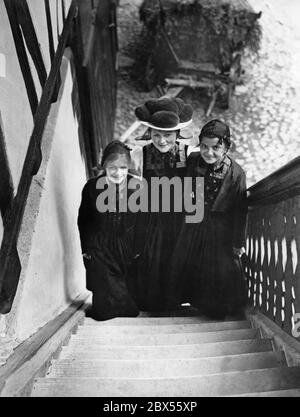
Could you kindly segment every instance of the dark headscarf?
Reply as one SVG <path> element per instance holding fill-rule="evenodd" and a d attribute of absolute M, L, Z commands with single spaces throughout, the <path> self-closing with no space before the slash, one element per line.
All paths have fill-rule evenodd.
<path fill-rule="evenodd" d="M 211 138 L 216 137 L 218 138 L 229 148 L 231 144 L 230 135 L 230 130 L 228 125 L 216 119 L 214 119 L 204 125 L 200 133 L 199 137 L 199 141 L 201 144 L 201 140 L 205 137 Z"/>

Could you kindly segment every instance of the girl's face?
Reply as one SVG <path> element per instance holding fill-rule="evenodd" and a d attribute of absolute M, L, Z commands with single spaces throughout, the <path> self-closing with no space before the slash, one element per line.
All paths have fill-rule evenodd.
<path fill-rule="evenodd" d="M 128 158 L 124 155 L 119 155 L 117 158 L 104 164 L 104 166 L 108 180 L 112 183 L 116 184 L 120 184 L 126 179 L 128 172 L 129 167 L 129 163 Z"/>
<path fill-rule="evenodd" d="M 176 140 L 177 136 L 177 132 L 175 131 L 168 131 L 153 129 L 151 129 L 151 138 L 155 147 L 162 153 L 165 153 L 169 151 L 174 147 Z"/>
<path fill-rule="evenodd" d="M 200 152 L 202 157 L 206 163 L 210 164 L 214 164 L 221 160 L 224 155 L 227 151 L 227 149 L 224 143 L 219 144 L 219 138 L 217 137 L 210 138 L 206 137 L 203 137 L 200 144 Z"/>

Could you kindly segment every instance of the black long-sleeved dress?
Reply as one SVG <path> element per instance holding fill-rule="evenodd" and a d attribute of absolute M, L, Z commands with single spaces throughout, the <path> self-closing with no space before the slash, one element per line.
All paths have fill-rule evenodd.
<path fill-rule="evenodd" d="M 167 274 L 168 265 L 173 252 L 177 237 L 182 223 L 183 213 L 174 211 L 174 192 L 172 188 L 170 194 L 164 194 L 162 190 L 159 194 L 158 199 L 160 206 L 157 212 L 151 211 L 151 201 L 153 201 L 151 191 L 151 178 L 160 179 L 163 177 L 170 179 L 176 177 L 182 179 L 186 172 L 186 146 L 177 143 L 172 151 L 165 153 L 159 152 L 152 143 L 143 147 L 143 176 L 148 185 L 148 189 L 149 211 L 139 215 L 138 227 L 138 233 L 144 243 L 142 252 L 138 262 L 136 286 L 136 297 L 139 308 L 145 311 L 161 311 L 166 308 L 167 288 L 168 281 Z M 170 202 L 170 210 L 164 213 L 162 203 Z"/>
<path fill-rule="evenodd" d="M 82 252 L 90 255 L 90 259 L 84 258 L 84 262 L 86 269 L 86 287 L 93 292 L 92 305 L 92 317 L 99 320 L 103 320 L 121 316 L 137 316 L 139 311 L 132 295 L 132 264 L 137 252 L 134 240 L 136 215 L 129 211 L 120 213 L 118 203 L 116 206 L 117 212 L 99 212 L 96 205 L 97 199 L 101 192 L 96 186 L 98 179 L 104 176 L 100 176 L 89 180 L 83 188 L 81 205 L 79 209 L 78 224 L 81 242 Z M 128 190 L 127 198 L 128 198 L 134 190 Z M 120 193 L 117 193 L 117 202 L 120 198 Z"/>
<path fill-rule="evenodd" d="M 247 209 L 246 178 L 244 171 L 232 158 L 226 156 L 218 167 L 206 164 L 199 153 L 190 155 L 188 162 L 187 175 L 193 177 L 200 176 L 204 177 L 204 217 L 202 222 L 191 224 L 184 223 L 182 227 L 170 265 L 168 293 L 168 305 L 173 308 L 184 302 L 188 302 L 208 316 L 215 318 L 238 314 L 243 310 L 247 302 L 246 283 L 239 262 L 234 258 L 233 247 L 240 248 L 244 246 Z"/>

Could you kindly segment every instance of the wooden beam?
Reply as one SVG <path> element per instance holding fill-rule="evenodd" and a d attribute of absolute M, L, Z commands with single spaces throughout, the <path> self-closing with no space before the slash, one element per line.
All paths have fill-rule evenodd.
<path fill-rule="evenodd" d="M 53 61 L 55 53 L 54 42 L 53 33 L 53 29 L 52 24 L 50 7 L 49 0 L 44 0 L 46 16 L 48 33 L 49 47 L 49 51 L 51 62 Z"/>
<path fill-rule="evenodd" d="M 178 66 L 180 70 L 190 70 L 195 72 L 196 73 L 200 72 L 217 75 L 221 73 L 220 69 L 216 68 L 214 64 L 208 63 L 199 63 L 182 60 L 180 60 Z"/>
<path fill-rule="evenodd" d="M 11 206 L 13 198 L 13 185 L 7 157 L 5 140 L 3 127 L 1 115 L 0 111 L 0 209 L 2 217 L 4 218 L 6 212 Z"/>
<path fill-rule="evenodd" d="M 56 0 L 56 26 L 57 38 L 59 41 L 60 35 L 59 21 L 58 6 L 59 0 Z"/>
<path fill-rule="evenodd" d="M 65 22 L 66 17 L 65 2 L 64 0 L 61 0 L 62 16 L 63 22 Z"/>
<path fill-rule="evenodd" d="M 121 136 L 119 140 L 123 142 L 125 142 L 132 133 L 133 133 L 140 127 L 141 123 L 139 120 L 136 120 Z"/>
<path fill-rule="evenodd" d="M 40 47 L 33 24 L 28 5 L 26 0 L 14 0 L 19 24 L 21 26 L 23 34 L 26 44 L 28 50 L 31 56 L 39 78 L 42 89 L 45 84 L 47 77 L 47 73 L 41 52 Z"/>
<path fill-rule="evenodd" d="M 2 125 L 1 112 L 0 115 L 0 207 L 1 213 L 3 220 L 3 226 L 5 231 L 6 217 L 7 213 L 11 210 L 13 199 L 13 187 L 12 180 L 7 157 L 6 150 L 4 132 Z M 0 294 L 0 305 L 5 313 L 11 304 L 12 300 L 10 298 L 9 294 L 15 293 L 16 289 L 16 284 L 12 281 L 8 281 L 7 285 Z M 21 267 L 18 255 L 16 249 L 12 251 L 14 259 L 14 264 L 12 267 L 12 272 L 16 275 L 20 275 Z M 2 245 L 3 239 L 0 243 L 0 247 Z"/>
<path fill-rule="evenodd" d="M 168 85 L 181 86 L 193 88 L 212 88 L 214 87 L 214 83 L 207 81 L 197 81 L 191 78 L 192 79 L 180 79 L 170 78 L 166 78 L 165 81 L 166 81 Z"/>
<path fill-rule="evenodd" d="M 4 2 L 10 23 L 15 45 L 18 58 L 21 70 L 24 80 L 31 109 L 33 117 L 35 113 L 38 105 L 38 99 L 35 86 L 32 75 L 27 55 L 22 33 L 20 27 L 18 23 L 18 18 L 15 6 L 14 0 L 4 0 Z"/>
<path fill-rule="evenodd" d="M 167 89 L 167 90 L 164 95 L 165 97 L 169 97 L 174 98 L 180 95 L 184 89 L 184 87 L 182 86 L 169 86 Z"/>
<path fill-rule="evenodd" d="M 34 379 L 45 375 L 52 359 L 57 355 L 64 344 L 66 344 L 71 335 L 75 332 L 80 322 L 84 320 L 86 310 L 90 305 L 90 294 L 86 293 L 74 300 L 72 304 L 64 311 L 44 326 L 33 335 L 17 347 L 14 352 L 8 359 L 6 363 L 0 367 L 0 397 L 26 396 L 30 395 L 31 390 Z"/>
<path fill-rule="evenodd" d="M 49 45 L 49 51 L 51 63 L 53 62 L 55 54 L 54 40 L 53 37 L 53 30 L 49 0 L 44 0 L 47 24 L 48 33 Z M 55 88 L 53 93 L 52 102 L 56 102 L 58 96 L 61 83 L 61 78 L 59 73 L 57 80 Z"/>
<path fill-rule="evenodd" d="M 173 46 L 170 41 L 168 36 L 165 31 L 163 27 L 161 25 L 160 30 L 162 37 L 166 44 L 175 62 L 175 64 L 177 67 L 180 63 L 180 61 L 173 47 Z"/>
<path fill-rule="evenodd" d="M 208 108 L 206 112 L 206 117 L 209 117 L 215 105 L 217 97 L 218 92 L 216 91 L 214 91 L 209 104 Z"/>

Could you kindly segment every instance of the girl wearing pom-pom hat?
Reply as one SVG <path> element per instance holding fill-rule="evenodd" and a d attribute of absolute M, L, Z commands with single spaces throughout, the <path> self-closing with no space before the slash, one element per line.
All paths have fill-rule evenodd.
<path fill-rule="evenodd" d="M 186 104 L 179 98 L 165 98 L 147 100 L 145 104 L 136 108 L 135 113 L 137 117 L 147 129 L 147 133 L 152 142 L 143 147 L 142 164 L 142 175 L 147 182 L 150 191 L 151 178 L 159 178 L 166 177 L 170 179 L 176 177 L 183 178 L 186 172 L 187 146 L 180 142 L 180 131 L 191 124 L 193 111 L 192 107 Z M 170 199 L 170 212 L 163 212 L 161 205 L 157 213 L 149 211 L 139 215 L 138 228 L 139 234 L 144 236 L 143 245 L 138 263 L 137 282 L 136 286 L 137 296 L 137 302 L 140 309 L 147 311 L 164 310 L 168 289 L 167 271 L 177 237 L 183 218 L 183 213 L 174 212 L 174 192 L 171 188 Z M 159 195 L 160 205 L 164 198 L 169 198 L 161 194 Z M 148 199 L 151 201 L 151 194 Z"/>

